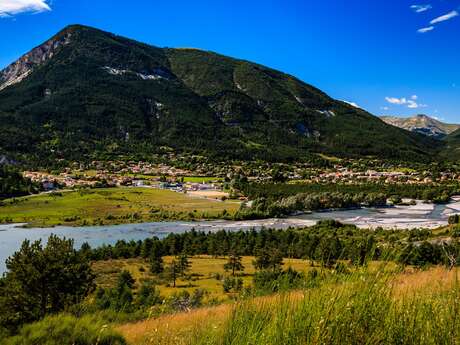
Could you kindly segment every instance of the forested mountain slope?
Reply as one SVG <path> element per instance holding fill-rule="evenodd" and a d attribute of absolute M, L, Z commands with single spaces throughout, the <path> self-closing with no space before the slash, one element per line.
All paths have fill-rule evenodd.
<path fill-rule="evenodd" d="M 291 76 L 260 65 L 200 50 L 159 48 L 141 43 L 92 28 L 76 25 L 68 27 L 0 72 L 0 153 L 21 161 L 33 161 L 43 165 L 51 164 L 56 159 L 72 160 L 113 158 L 121 155 L 132 158 L 147 159 L 152 153 L 164 151 L 165 147 L 181 151 L 197 152 L 222 159 L 231 158 L 277 160 L 283 161 L 303 159 L 316 152 L 345 156 L 371 155 L 386 158 L 412 160 L 427 160 L 442 145 L 435 140 L 391 126 L 363 110 L 333 99 L 321 91 Z"/>

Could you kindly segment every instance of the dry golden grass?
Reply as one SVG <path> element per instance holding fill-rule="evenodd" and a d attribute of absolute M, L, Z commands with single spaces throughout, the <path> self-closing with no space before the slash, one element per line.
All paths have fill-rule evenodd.
<path fill-rule="evenodd" d="M 189 312 L 163 316 L 153 319 L 119 326 L 118 330 L 127 340 L 130 345 L 165 344 L 181 345 L 190 344 L 210 333 L 218 336 L 236 304 L 228 303 L 223 305 L 195 310 Z M 460 276 L 457 270 L 449 271 L 442 267 L 434 267 L 424 271 L 409 269 L 402 273 L 398 274 L 389 283 L 394 295 L 398 299 L 408 296 L 420 295 L 445 291 L 454 286 L 455 282 Z M 303 297 L 303 292 L 296 291 L 289 294 L 285 294 L 255 298 L 253 304 L 263 310 L 270 304 L 275 305 L 287 299 L 294 303 Z M 206 258 L 194 258 L 195 265 L 200 261 Z M 347 284 L 334 287 L 347 289 Z M 207 264 L 209 269 L 214 264 Z M 251 258 L 245 258 L 246 262 Z"/>
<path fill-rule="evenodd" d="M 393 292 L 396 297 L 406 296 L 406 295 L 415 293 L 420 294 L 430 294 L 436 292 L 443 292 L 453 287 L 456 282 L 460 277 L 460 271 L 454 269 L 449 271 L 443 267 L 434 267 L 427 270 L 408 269 L 404 272 L 398 275 L 393 281 Z"/>
<path fill-rule="evenodd" d="M 192 342 L 194 338 L 199 337 L 204 331 L 208 331 L 210 328 L 219 330 L 227 320 L 232 309 L 232 305 L 225 304 L 216 307 L 204 308 L 193 310 L 189 312 L 167 315 L 152 319 L 120 326 L 117 330 L 123 335 L 129 344 L 143 345 L 146 344 L 169 344 L 184 345 Z"/>
<path fill-rule="evenodd" d="M 130 345 L 156 345 L 165 344 L 184 345 L 192 343 L 212 330 L 217 334 L 228 320 L 233 310 L 238 305 L 234 303 L 228 303 L 217 306 L 197 309 L 187 312 L 161 316 L 143 321 L 121 325 L 117 329 L 125 338 Z M 255 298 L 251 303 L 261 309 L 271 304 L 288 300 L 294 303 L 303 297 L 303 293 L 299 291 L 295 291 L 287 294 L 259 297 Z"/>
<path fill-rule="evenodd" d="M 166 282 L 158 286 L 162 296 L 168 297 L 173 294 L 184 290 L 191 293 L 196 289 L 205 289 L 209 294 L 208 298 L 215 298 L 219 300 L 227 300 L 230 295 L 223 292 L 222 281 L 216 279 L 216 275 L 224 276 L 231 274 L 224 270 L 223 266 L 227 262 L 227 258 L 223 257 L 217 258 L 205 255 L 200 256 L 195 256 L 190 259 L 191 266 L 190 273 L 194 274 L 191 280 L 187 280 L 180 278 L 176 281 L 176 288 L 170 286 L 172 282 Z M 96 273 L 96 283 L 102 287 L 113 287 L 116 282 L 118 274 L 123 270 L 129 271 L 140 287 L 140 281 L 156 277 L 149 272 L 149 265 L 147 261 L 142 259 L 121 259 L 119 260 L 98 261 L 93 263 L 93 268 Z M 242 259 L 243 265 L 246 267 L 242 276 L 244 286 L 250 285 L 252 281 L 252 276 L 255 272 L 252 262 L 255 258 L 247 256 Z M 294 259 L 284 259 L 284 268 L 291 267 L 297 271 L 304 272 L 312 268 L 306 260 Z M 164 258 L 165 267 L 172 261 L 173 257 L 169 256 Z"/>

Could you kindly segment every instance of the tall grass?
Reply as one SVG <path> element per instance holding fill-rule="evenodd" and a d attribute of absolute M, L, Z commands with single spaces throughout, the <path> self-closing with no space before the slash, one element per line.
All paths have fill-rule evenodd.
<path fill-rule="evenodd" d="M 62 314 L 63 315 L 50 316 L 38 322 L 24 326 L 20 331 L 18 335 L 13 337 L 0 339 L 0 345 L 125 345 L 126 341 L 122 336 L 112 330 L 100 320 L 93 316 L 85 316 L 81 318 L 77 318 L 73 316 Z"/>
<path fill-rule="evenodd" d="M 382 270 L 376 273 L 362 272 L 350 275 L 346 282 L 322 285 L 321 287 L 305 290 L 300 297 L 296 294 L 284 294 L 272 299 L 243 302 L 236 307 L 222 331 L 212 337 L 204 337 L 194 344 L 247 345 L 263 345 L 282 344 L 291 345 L 322 344 L 326 345 L 387 344 L 428 344 L 460 344 L 460 287 L 456 278 L 448 282 L 449 286 L 430 290 L 429 292 L 417 290 L 394 294 L 394 275 Z"/>

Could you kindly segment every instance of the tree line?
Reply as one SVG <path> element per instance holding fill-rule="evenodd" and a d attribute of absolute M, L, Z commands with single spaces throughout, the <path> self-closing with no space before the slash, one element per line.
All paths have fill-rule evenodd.
<path fill-rule="evenodd" d="M 251 207 L 242 206 L 240 210 L 235 214 L 235 219 L 253 219 L 271 217 L 282 217 L 300 211 L 312 211 L 328 209 L 341 209 L 365 207 L 381 207 L 387 205 L 387 200 L 391 200 L 397 204 L 402 203 L 402 198 L 418 199 L 426 202 L 447 203 L 452 196 L 460 193 L 460 186 L 456 183 L 437 185 L 390 184 L 382 183 L 346 184 L 299 184 L 277 183 L 250 183 L 244 178 L 234 181 L 234 187 L 253 201 Z"/>
<path fill-rule="evenodd" d="M 432 233 L 428 230 L 418 230 L 404 231 L 377 229 L 376 230 L 360 229 L 353 225 L 344 224 L 331 220 L 323 220 L 314 226 L 304 229 L 295 229 L 279 230 L 271 229 L 231 232 L 224 231 L 212 232 L 203 232 L 194 230 L 181 234 L 171 234 L 162 239 L 154 238 L 149 238 L 142 241 L 119 241 L 114 245 L 104 245 L 97 248 L 91 248 L 88 244 L 83 245 L 81 250 L 92 260 L 101 260 L 142 257 L 146 259 L 159 258 L 164 256 L 197 255 L 209 255 L 217 257 L 237 255 L 242 256 L 259 256 L 264 255 L 272 257 L 294 258 L 311 260 L 327 266 L 332 266 L 339 260 L 349 260 L 357 264 L 363 264 L 367 259 L 382 260 L 396 260 L 409 264 L 415 264 L 421 266 L 425 264 L 448 264 L 449 260 L 446 255 L 446 251 L 452 255 L 458 256 L 460 248 L 455 236 L 458 225 L 451 229 L 453 240 L 449 243 L 429 241 Z M 427 247 L 433 248 L 434 255 L 416 254 L 423 259 L 417 261 L 405 259 L 409 250 L 413 255 Z"/>

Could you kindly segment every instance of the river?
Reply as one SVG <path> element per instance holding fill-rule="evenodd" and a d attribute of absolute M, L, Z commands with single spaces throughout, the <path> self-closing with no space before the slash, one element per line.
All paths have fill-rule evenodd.
<path fill-rule="evenodd" d="M 216 231 L 223 230 L 232 231 L 267 228 L 286 229 L 290 227 L 302 227 L 314 225 L 320 219 L 334 219 L 363 228 L 374 228 L 378 227 L 403 229 L 420 228 L 435 228 L 447 224 L 448 216 L 455 213 L 460 213 L 460 197 L 456 197 L 452 202 L 446 205 L 436 205 L 419 202 L 415 205 L 380 208 L 366 208 L 351 210 L 317 212 L 281 219 L 271 219 L 247 221 L 210 221 L 188 222 L 164 222 L 131 224 L 108 226 L 74 227 L 34 228 L 20 228 L 18 224 L 0 225 L 0 274 L 5 271 L 5 260 L 20 248 L 21 243 L 26 239 L 33 241 L 40 239 L 44 241 L 52 234 L 73 239 L 78 249 L 85 241 L 94 247 L 106 244 L 114 244 L 119 240 L 142 240 L 149 237 L 156 236 L 162 238 L 171 233 L 182 233 L 194 229 L 202 231 Z"/>

